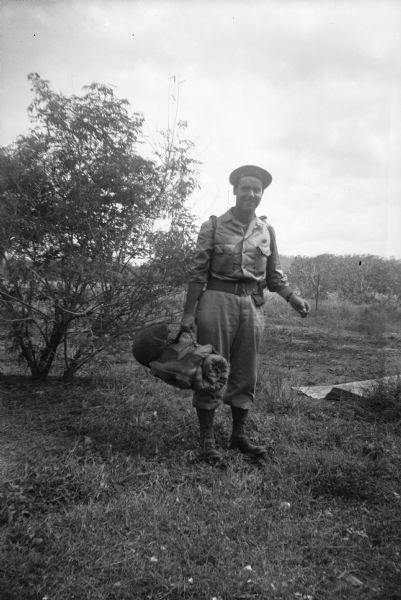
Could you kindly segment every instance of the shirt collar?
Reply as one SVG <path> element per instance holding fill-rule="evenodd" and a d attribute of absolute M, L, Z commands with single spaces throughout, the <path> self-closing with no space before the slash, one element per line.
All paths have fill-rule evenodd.
<path fill-rule="evenodd" d="M 251 231 L 258 227 L 262 227 L 262 229 L 265 224 L 265 221 L 257 216 L 255 214 L 255 216 L 251 221 L 248 227 L 248 231 Z M 221 221 L 226 222 L 226 221 L 237 222 L 239 223 L 235 217 L 233 213 L 234 206 L 233 208 L 232 206 L 229 210 L 224 213 L 221 217 Z"/>

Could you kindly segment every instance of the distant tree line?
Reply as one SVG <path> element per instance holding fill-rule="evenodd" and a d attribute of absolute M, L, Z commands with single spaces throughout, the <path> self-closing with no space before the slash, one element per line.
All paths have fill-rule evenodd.
<path fill-rule="evenodd" d="M 324 254 L 314 257 L 296 256 L 291 262 L 288 271 L 292 282 L 299 287 L 303 294 L 314 299 L 316 308 L 320 299 L 326 299 L 329 294 L 336 294 L 341 299 L 347 300 L 356 304 L 369 303 L 378 301 L 393 304 L 399 304 L 401 296 L 401 261 L 393 258 L 388 259 L 373 255 L 343 255 Z"/>

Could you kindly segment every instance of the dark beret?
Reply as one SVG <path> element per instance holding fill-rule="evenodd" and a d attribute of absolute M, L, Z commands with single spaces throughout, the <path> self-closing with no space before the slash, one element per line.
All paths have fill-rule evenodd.
<path fill-rule="evenodd" d="M 234 187 L 237 185 L 240 178 L 246 176 L 250 176 L 258 178 L 262 183 L 263 190 L 270 185 L 272 181 L 272 177 L 270 173 L 264 169 L 257 166 L 251 165 L 245 165 L 236 169 L 231 173 L 229 177 L 229 181 Z"/>

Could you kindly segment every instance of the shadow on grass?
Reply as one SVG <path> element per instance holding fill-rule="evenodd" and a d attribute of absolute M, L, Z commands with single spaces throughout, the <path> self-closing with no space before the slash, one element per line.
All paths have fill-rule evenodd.
<path fill-rule="evenodd" d="M 178 390 L 166 391 L 166 387 L 145 377 L 140 380 L 121 382 L 111 378 L 94 381 L 90 379 L 77 379 L 70 383 L 51 380 L 42 385 L 34 384 L 28 379 L 19 377 L 3 380 L 1 384 L 4 391 L 3 407 L 14 420 L 30 429 L 64 438 L 65 446 L 78 445 L 82 451 L 98 452 L 103 458 L 108 458 L 113 450 L 130 455 L 138 454 L 149 457 L 160 454 L 167 454 L 178 447 L 189 448 L 197 444 L 198 435 L 190 396 Z"/>

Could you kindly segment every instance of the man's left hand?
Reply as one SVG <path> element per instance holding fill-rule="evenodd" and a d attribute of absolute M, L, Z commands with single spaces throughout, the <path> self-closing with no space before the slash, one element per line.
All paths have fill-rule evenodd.
<path fill-rule="evenodd" d="M 294 292 L 289 299 L 289 304 L 300 314 L 302 318 L 305 318 L 308 314 L 310 310 L 310 306 L 308 302 L 296 294 Z"/>

